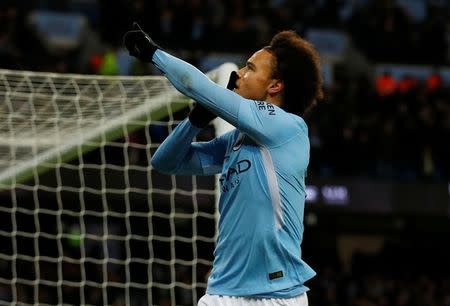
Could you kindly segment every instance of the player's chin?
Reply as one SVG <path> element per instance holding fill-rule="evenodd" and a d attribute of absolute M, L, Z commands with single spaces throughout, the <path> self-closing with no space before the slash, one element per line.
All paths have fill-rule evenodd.
<path fill-rule="evenodd" d="M 242 97 L 246 99 L 253 100 L 258 100 L 258 99 L 255 95 L 245 91 L 239 88 L 235 88 L 233 91 L 238 94 Z"/>
<path fill-rule="evenodd" d="M 240 88 L 235 88 L 233 91 L 238 94 L 242 97 L 246 99 L 249 99 L 248 95 L 244 92 L 240 90 L 238 89 Z"/>

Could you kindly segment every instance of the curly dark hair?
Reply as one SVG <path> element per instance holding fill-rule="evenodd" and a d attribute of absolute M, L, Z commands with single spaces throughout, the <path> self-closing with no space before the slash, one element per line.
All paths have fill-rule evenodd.
<path fill-rule="evenodd" d="M 275 67 L 273 67 L 273 77 L 283 80 L 284 86 L 283 108 L 287 111 L 299 115 L 304 115 L 306 111 L 313 107 L 317 101 L 323 98 L 323 89 L 322 91 L 323 81 L 320 65 L 320 58 L 318 53 L 312 44 L 299 36 L 296 32 L 289 30 L 278 32 L 272 39 L 269 46 L 263 48 L 272 53 L 276 59 Z"/>

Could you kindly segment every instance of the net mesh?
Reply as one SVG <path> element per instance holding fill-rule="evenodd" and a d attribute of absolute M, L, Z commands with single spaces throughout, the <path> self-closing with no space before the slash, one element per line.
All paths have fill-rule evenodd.
<path fill-rule="evenodd" d="M 0 305 L 7 305 L 99 305 L 193 305 L 205 291 L 207 275 L 211 265 L 215 236 L 217 182 L 211 177 L 174 176 L 164 175 L 152 170 L 148 162 L 160 143 L 187 113 L 189 101 L 182 97 L 163 77 L 115 77 L 70 75 L 0 70 L 0 200 Z M 209 73 L 212 79 L 224 84 L 233 65 Z M 216 129 L 210 127 L 198 135 L 199 141 L 214 137 Z"/>

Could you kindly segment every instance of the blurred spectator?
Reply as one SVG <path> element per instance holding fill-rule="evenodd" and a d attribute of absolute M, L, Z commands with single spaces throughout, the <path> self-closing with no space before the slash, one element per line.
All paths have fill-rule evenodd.
<path fill-rule="evenodd" d="M 398 83 L 398 90 L 399 94 L 406 95 L 407 95 L 412 92 L 416 89 L 418 85 L 418 81 L 413 77 L 409 75 L 406 75 L 402 77 Z"/>
<path fill-rule="evenodd" d="M 354 38 L 355 43 L 374 61 L 391 62 L 400 62 L 413 59 L 417 57 L 416 51 L 417 49 L 414 44 L 414 35 L 411 21 L 402 7 L 398 6 L 395 0 L 375 0 L 366 6 L 362 7 L 354 13 L 349 23 L 350 32 Z"/>
<path fill-rule="evenodd" d="M 429 2 L 427 12 L 428 13 L 427 18 L 421 27 L 420 36 L 421 56 L 426 62 L 438 65 L 447 62 L 449 43 L 448 39 L 449 31 L 448 25 L 449 19 L 448 10 L 444 9 L 438 5 L 434 4 L 433 2 Z"/>
<path fill-rule="evenodd" d="M 0 5 L 0 67 L 4 68 L 15 69 L 20 69 L 21 66 L 19 62 L 20 52 L 19 48 L 16 44 L 17 33 L 18 29 L 18 25 L 20 22 L 20 18 L 18 9 L 9 1 L 3 1 Z"/>
<path fill-rule="evenodd" d="M 380 97 L 393 96 L 396 92 L 398 87 L 397 82 L 392 76 L 389 72 L 384 72 L 383 74 L 379 76 L 376 80 L 376 88 L 377 92 Z"/>
<path fill-rule="evenodd" d="M 435 93 L 441 89 L 443 85 L 443 83 L 441 75 L 437 72 L 436 71 L 431 74 L 430 74 L 426 80 L 426 86 L 427 92 L 431 94 L 434 93 Z"/>

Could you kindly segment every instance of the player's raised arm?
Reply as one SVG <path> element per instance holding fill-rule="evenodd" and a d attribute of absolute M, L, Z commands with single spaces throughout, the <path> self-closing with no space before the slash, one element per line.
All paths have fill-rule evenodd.
<path fill-rule="evenodd" d="M 232 91 L 228 90 L 213 82 L 204 74 L 194 66 L 161 50 L 161 48 L 141 29 L 137 23 L 133 23 L 133 30 L 127 32 L 124 37 L 124 43 L 130 54 L 135 57 L 144 62 L 152 62 L 157 68 L 161 70 L 177 90 L 201 104 L 205 108 L 234 125 L 237 124 L 239 106 L 242 102 L 243 98 Z M 231 75 L 230 80 L 236 81 L 237 75 Z"/>
<path fill-rule="evenodd" d="M 226 120 L 257 143 L 269 147 L 279 146 L 296 135 L 308 133 L 304 121 L 291 114 L 302 116 L 304 112 L 314 105 L 316 100 L 322 98 L 322 79 L 320 71 L 319 55 L 312 45 L 300 37 L 294 31 L 283 31 L 275 35 L 269 45 L 255 52 L 247 61 L 246 65 L 237 72 L 233 85 L 233 90 L 227 90 L 216 84 L 194 66 L 161 50 L 145 32 L 140 29 L 138 25 L 134 23 L 134 30 L 127 32 L 124 37 L 125 44 L 130 54 L 145 62 L 151 62 L 160 69 L 174 86 L 182 93 L 198 102 L 208 111 Z"/>

